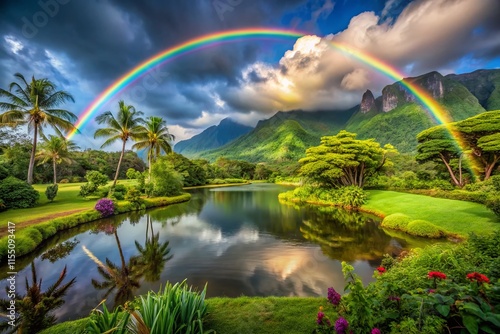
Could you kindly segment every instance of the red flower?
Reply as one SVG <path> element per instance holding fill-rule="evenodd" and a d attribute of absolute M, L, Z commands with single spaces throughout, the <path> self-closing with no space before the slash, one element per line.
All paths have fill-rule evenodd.
<path fill-rule="evenodd" d="M 375 269 L 380 273 L 378 274 L 382 274 L 386 272 L 386 269 L 384 267 L 380 266 Z"/>
<path fill-rule="evenodd" d="M 433 278 L 446 279 L 447 276 L 444 273 L 435 271 L 432 271 L 428 273 L 428 278 Z"/>
<path fill-rule="evenodd" d="M 488 277 L 482 274 L 475 272 L 471 273 L 470 273 L 466 276 L 469 280 L 473 281 L 477 281 L 479 283 L 490 283 L 490 281 Z"/>

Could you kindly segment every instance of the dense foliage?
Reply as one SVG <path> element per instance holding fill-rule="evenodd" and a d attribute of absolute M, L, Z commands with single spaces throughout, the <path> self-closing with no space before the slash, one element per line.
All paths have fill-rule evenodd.
<path fill-rule="evenodd" d="M 5 207 L 10 209 L 23 208 L 29 208 L 34 206 L 37 202 L 39 198 L 39 193 L 30 185 L 26 182 L 18 179 L 14 177 L 9 176 L 0 182 L 0 197 Z"/>
<path fill-rule="evenodd" d="M 46 189 L 45 194 L 48 201 L 51 202 L 54 200 L 57 195 L 58 191 L 58 185 L 56 184 L 52 184 L 54 185 L 49 185 Z"/>
<path fill-rule="evenodd" d="M 175 196 L 181 194 L 182 190 L 182 178 L 179 173 L 174 170 L 170 162 L 165 158 L 161 157 L 154 163 L 152 167 L 149 193 L 153 196 Z"/>
<path fill-rule="evenodd" d="M 413 250 L 408 254 L 402 254 L 397 260 L 388 256 L 374 274 L 378 280 L 364 287 L 358 276 L 353 273 L 353 267 L 343 262 L 343 271 L 347 283 L 346 288 L 347 294 L 341 297 L 331 288 L 328 292 L 328 300 L 337 312 L 328 317 L 328 310 L 321 309 L 317 316 L 317 333 L 485 333 L 497 333 L 500 329 L 500 288 L 499 284 L 500 274 L 499 267 L 500 255 L 497 251 L 500 244 L 500 232 L 493 235 L 483 237 L 471 236 L 470 241 L 459 245 L 442 245 Z"/>
<path fill-rule="evenodd" d="M 306 152 L 306 157 L 299 161 L 301 165 L 300 175 L 324 187 L 331 188 L 338 188 L 344 186 L 357 186 L 362 188 L 369 177 L 380 171 L 388 161 L 388 155 L 395 151 L 392 146 L 387 145 L 383 149 L 378 143 L 373 140 L 357 140 L 355 134 L 344 131 L 340 131 L 336 136 L 322 137 L 320 146 L 309 148 Z"/>

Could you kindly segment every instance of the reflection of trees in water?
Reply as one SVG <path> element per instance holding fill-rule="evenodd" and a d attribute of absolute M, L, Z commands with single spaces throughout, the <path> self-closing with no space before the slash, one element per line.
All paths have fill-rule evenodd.
<path fill-rule="evenodd" d="M 72 241 L 66 241 L 48 250 L 44 253 L 41 255 L 42 260 L 48 260 L 52 263 L 64 258 L 70 254 L 79 242 L 76 238 Z"/>
<path fill-rule="evenodd" d="M 211 196 L 212 202 L 216 209 L 217 217 L 212 217 L 224 231 L 226 229 L 232 229 L 240 223 L 245 222 L 250 222 L 260 230 L 284 239 L 292 238 L 296 239 L 297 232 L 301 221 L 299 212 L 292 207 L 283 205 L 278 202 L 278 195 L 279 191 L 243 191 L 229 191 L 213 191 Z"/>
<path fill-rule="evenodd" d="M 13 327 L 7 322 L 0 324 L 0 330 L 5 330 L 9 333 L 36 333 L 55 324 L 56 318 L 51 312 L 62 306 L 65 302 L 63 298 L 69 289 L 75 282 L 75 277 L 63 285 L 67 273 L 66 266 L 62 271 L 58 280 L 44 292 L 42 292 L 42 279 L 38 280 L 34 262 L 31 263 L 32 279 L 31 286 L 26 276 L 26 294 L 23 296 L 15 294 L 15 300 L 16 312 L 21 315 L 16 319 Z M 10 299 L 0 299 L 0 309 L 5 314 L 9 314 Z M 6 287 L 7 295 L 10 290 Z"/>
<path fill-rule="evenodd" d="M 120 266 L 114 263 L 106 257 L 105 264 L 102 263 L 95 260 L 98 265 L 97 269 L 104 281 L 99 281 L 95 279 L 91 280 L 93 286 L 99 290 L 107 290 L 102 298 L 107 298 L 110 293 L 116 290 L 116 293 L 114 299 L 114 307 L 121 305 L 134 297 L 134 293 L 140 286 L 139 280 L 144 274 L 139 267 L 132 265 L 135 260 L 131 258 L 128 263 L 126 262 L 119 237 L 117 233 L 117 228 L 123 221 L 109 219 L 112 221 L 100 225 L 98 229 L 104 232 L 108 235 L 114 235 L 118 249 L 120 258 Z"/>
<path fill-rule="evenodd" d="M 133 265 L 140 271 L 144 272 L 144 277 L 146 281 L 153 282 L 158 281 L 167 261 L 168 261 L 174 256 L 169 254 L 170 252 L 169 241 L 159 242 L 159 232 L 154 235 L 152 218 L 147 214 L 146 231 L 146 238 L 144 248 L 139 242 L 135 241 L 136 247 L 139 253 L 139 255 L 133 258 Z M 148 230 L 150 230 L 150 236 Z"/>
<path fill-rule="evenodd" d="M 331 258 L 344 261 L 365 260 L 371 260 L 380 258 L 391 249 L 391 237 L 385 234 L 383 230 L 379 228 L 373 217 L 358 212 L 354 212 L 331 207 L 324 207 L 319 210 L 310 210 L 306 211 L 305 218 L 300 230 L 305 238 L 320 245 L 323 253 Z"/>
<path fill-rule="evenodd" d="M 177 204 L 155 209 L 148 211 L 148 214 L 154 222 L 159 222 L 163 224 L 170 223 L 174 224 L 179 222 L 182 216 L 193 214 L 199 214 L 202 210 L 206 200 L 202 197 L 197 195 L 192 197 L 190 201 Z"/>

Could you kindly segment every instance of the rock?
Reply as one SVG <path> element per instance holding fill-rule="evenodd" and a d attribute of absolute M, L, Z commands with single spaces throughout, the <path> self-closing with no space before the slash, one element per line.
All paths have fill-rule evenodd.
<path fill-rule="evenodd" d="M 375 100 L 373 93 L 369 90 L 367 90 L 363 95 L 360 107 L 361 113 L 365 114 L 370 111 L 376 109 Z"/>

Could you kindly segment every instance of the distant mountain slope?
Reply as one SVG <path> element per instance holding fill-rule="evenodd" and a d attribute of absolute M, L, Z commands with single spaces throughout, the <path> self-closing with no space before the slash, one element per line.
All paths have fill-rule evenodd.
<path fill-rule="evenodd" d="M 254 130 L 223 147 L 202 153 L 198 156 L 211 160 L 214 160 L 221 156 L 232 159 L 238 159 L 253 162 L 268 162 L 295 161 L 304 156 L 306 148 L 319 144 L 321 136 L 329 134 L 335 134 L 341 129 L 347 120 L 351 116 L 353 111 L 329 111 L 315 112 L 291 111 L 289 112 L 279 112 L 269 119 L 265 120 L 259 122 Z"/>
<path fill-rule="evenodd" d="M 229 118 L 225 118 L 216 126 L 211 126 L 199 134 L 194 136 L 190 139 L 178 142 L 174 147 L 174 151 L 189 157 L 191 156 L 195 156 L 200 152 L 206 151 L 220 147 L 249 132 L 254 128 L 247 126 L 235 122 Z"/>
<path fill-rule="evenodd" d="M 500 109 L 500 68 L 495 70 L 478 70 L 471 73 L 462 74 L 458 75 L 454 74 L 447 75 L 446 78 L 459 82 L 467 88 L 479 101 L 479 103 L 488 111 Z"/>
<path fill-rule="evenodd" d="M 359 138 L 374 138 L 383 144 L 390 143 L 396 147 L 400 152 L 410 152 L 415 150 L 417 145 L 416 136 L 419 132 L 435 125 L 428 112 L 416 100 L 414 96 L 409 93 L 399 82 L 385 87 L 382 92 L 382 96 L 376 99 L 369 111 L 365 111 L 367 107 L 363 109 L 359 107 L 357 111 L 347 123 L 345 127 L 347 131 L 358 133 Z M 443 76 L 437 72 L 431 72 L 418 77 L 405 79 L 422 87 L 437 100 L 453 120 L 461 120 L 476 115 L 485 111 L 479 103 L 477 98 L 470 93 L 468 89 L 458 82 Z M 366 105 L 367 101 L 362 101 L 361 106 Z M 374 107 L 381 104 L 381 108 Z"/>

